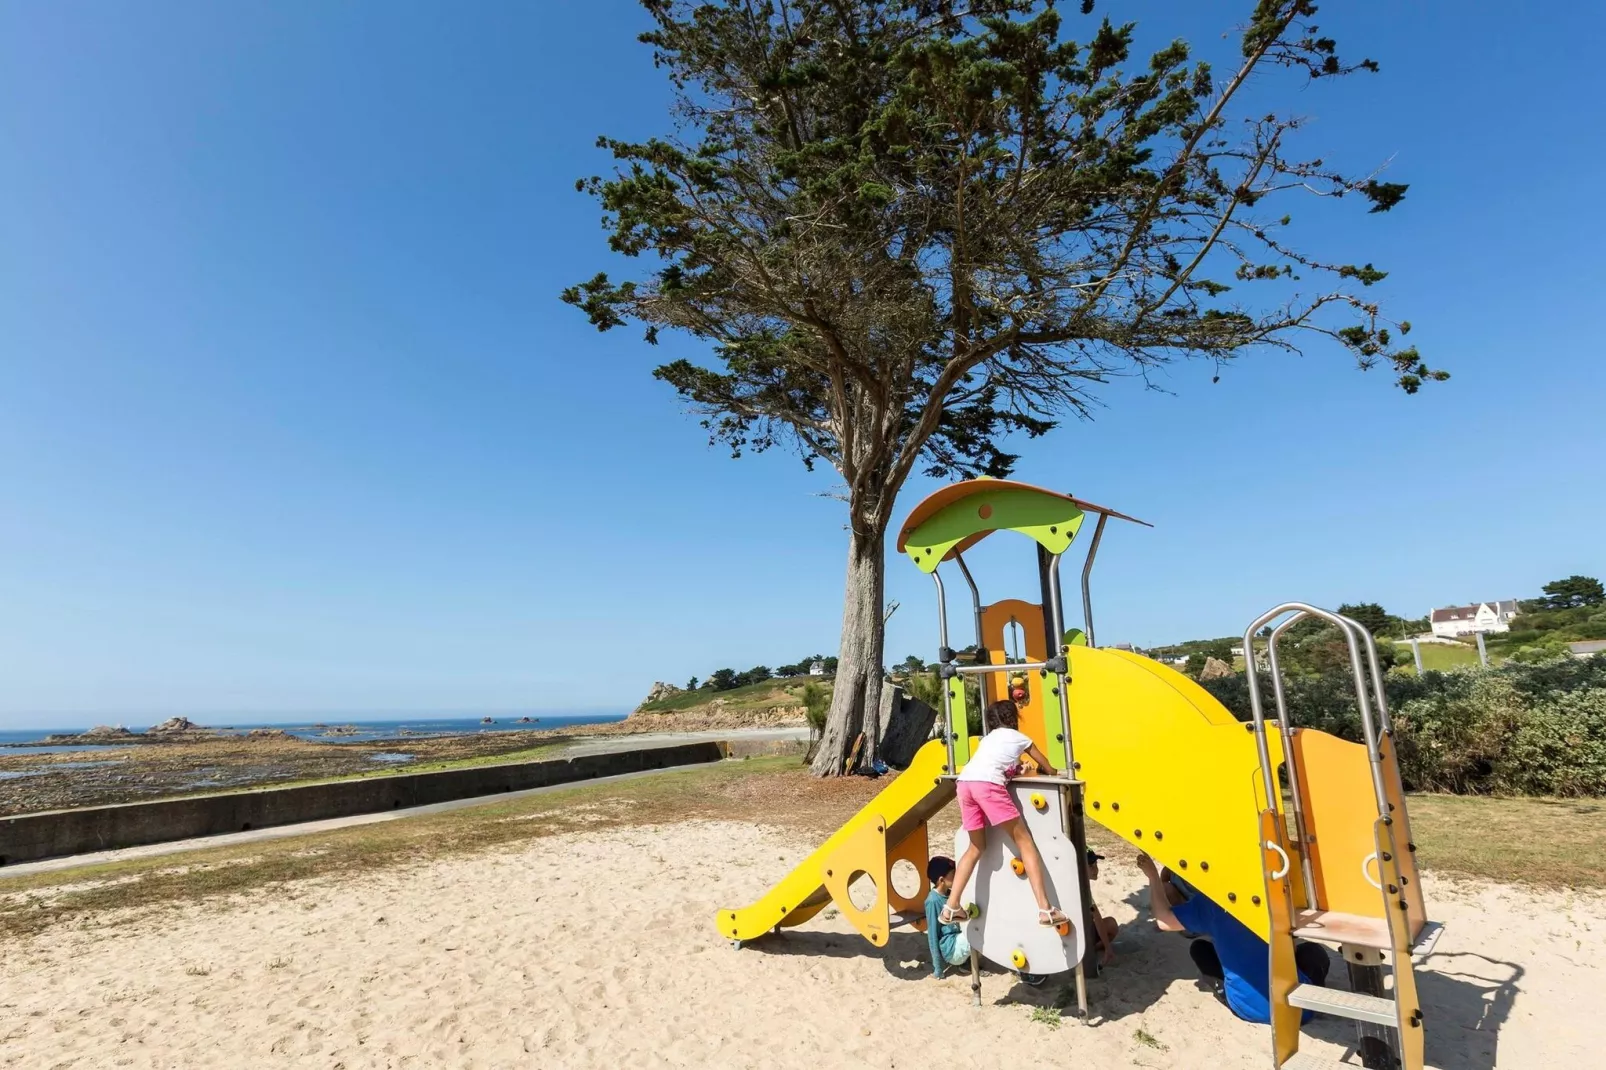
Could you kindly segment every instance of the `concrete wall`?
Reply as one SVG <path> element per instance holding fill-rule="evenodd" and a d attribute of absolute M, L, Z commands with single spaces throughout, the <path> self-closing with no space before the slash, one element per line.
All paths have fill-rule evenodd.
<path fill-rule="evenodd" d="M 723 743 L 704 742 L 561 759 L 391 776 L 118 805 L 54 811 L 0 818 L 0 866 L 13 863 L 418 806 L 641 771 L 721 760 L 727 754 Z"/>

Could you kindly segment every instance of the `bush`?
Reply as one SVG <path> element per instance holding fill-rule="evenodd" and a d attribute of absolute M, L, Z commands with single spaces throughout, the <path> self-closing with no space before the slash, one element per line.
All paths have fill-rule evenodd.
<path fill-rule="evenodd" d="M 1494 670 L 1472 667 L 1453 671 L 1386 675 L 1384 686 L 1393 721 L 1402 777 L 1408 789 L 1475 794 L 1535 794 L 1573 796 L 1606 794 L 1606 658 L 1549 657 L 1529 663 L 1514 661 Z M 1363 739 L 1351 676 L 1344 672 L 1290 677 L 1285 686 L 1292 723 L 1316 728 L 1357 743 Z M 1242 721 L 1249 718 L 1248 688 L 1245 673 L 1202 684 Z M 1267 716 L 1275 716 L 1269 676 L 1259 675 Z"/>

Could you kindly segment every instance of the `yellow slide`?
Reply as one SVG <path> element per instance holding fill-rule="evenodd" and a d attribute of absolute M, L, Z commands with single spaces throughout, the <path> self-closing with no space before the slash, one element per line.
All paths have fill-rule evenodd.
<path fill-rule="evenodd" d="M 805 923 L 835 898 L 839 910 L 873 945 L 886 946 L 891 911 L 921 911 L 929 888 L 924 869 L 928 854 L 926 822 L 954 798 L 953 782 L 942 779 L 947 750 L 940 740 L 923 744 L 910 766 L 768 893 L 745 909 L 720 909 L 716 923 L 722 934 L 737 942 L 751 940 L 780 926 L 789 927 Z M 919 872 L 921 885 L 916 895 L 904 898 L 891 885 L 890 868 L 900 858 L 908 858 Z M 877 901 L 866 911 L 855 908 L 845 890 L 862 873 L 868 873 L 876 885 Z"/>
<path fill-rule="evenodd" d="M 1072 646 L 1069 702 L 1077 777 L 1084 781 L 1084 813 L 1176 873 L 1265 939 L 1269 934 L 1259 822 L 1264 797 L 1254 733 L 1193 680 L 1153 660 L 1125 651 Z M 1281 739 L 1273 732 L 1268 740 L 1273 764 L 1282 763 Z"/>
<path fill-rule="evenodd" d="M 1254 734 L 1194 681 L 1150 659 L 1118 650 L 1071 647 L 1070 707 L 1077 777 L 1084 781 L 1084 813 L 1167 866 L 1264 938 L 1269 934 L 1260 845 L 1259 815 L 1263 806 Z M 921 911 L 926 893 L 927 821 L 955 798 L 952 781 L 942 780 L 946 751 L 940 740 L 925 744 L 907 769 L 763 897 L 745 908 L 719 910 L 716 925 L 733 942 L 750 941 L 779 927 L 802 925 L 832 901 L 857 930 L 877 946 L 885 946 L 896 912 Z M 914 896 L 903 897 L 891 886 L 890 868 L 899 859 L 909 859 L 920 874 L 921 887 Z M 874 880 L 877 898 L 867 911 L 853 907 L 846 888 L 863 872 Z M 1045 726 L 1023 720 L 1021 729 L 1044 743 Z M 1273 762 L 1282 762 L 1280 741 L 1274 733 L 1270 740 Z M 1057 703 L 1045 703 L 1057 722 Z"/>

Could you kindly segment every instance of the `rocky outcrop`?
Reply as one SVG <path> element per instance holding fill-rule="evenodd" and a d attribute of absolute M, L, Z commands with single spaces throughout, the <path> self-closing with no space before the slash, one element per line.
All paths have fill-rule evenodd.
<path fill-rule="evenodd" d="M 656 681 L 641 705 L 646 705 L 682 693 L 683 689 L 665 682 Z"/>
<path fill-rule="evenodd" d="M 149 728 L 145 734 L 151 737 L 168 737 L 190 735 L 198 733 L 213 734 L 211 730 L 197 724 L 182 716 L 175 716 Z"/>
<path fill-rule="evenodd" d="M 1226 662 L 1213 657 L 1207 657 L 1203 668 L 1200 673 L 1199 680 L 1213 680 L 1233 675 L 1233 668 Z"/>

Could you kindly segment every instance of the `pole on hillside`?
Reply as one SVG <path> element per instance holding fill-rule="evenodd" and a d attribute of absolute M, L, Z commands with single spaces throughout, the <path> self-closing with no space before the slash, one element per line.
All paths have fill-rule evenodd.
<path fill-rule="evenodd" d="M 1413 653 L 1413 657 L 1416 671 L 1419 677 L 1424 674 L 1424 667 L 1419 638 L 1414 636 L 1410 639 L 1410 643 Z"/>
<path fill-rule="evenodd" d="M 1480 662 L 1483 667 L 1487 668 L 1489 663 L 1484 634 L 1481 630 L 1475 633 L 1477 646 Z"/>

